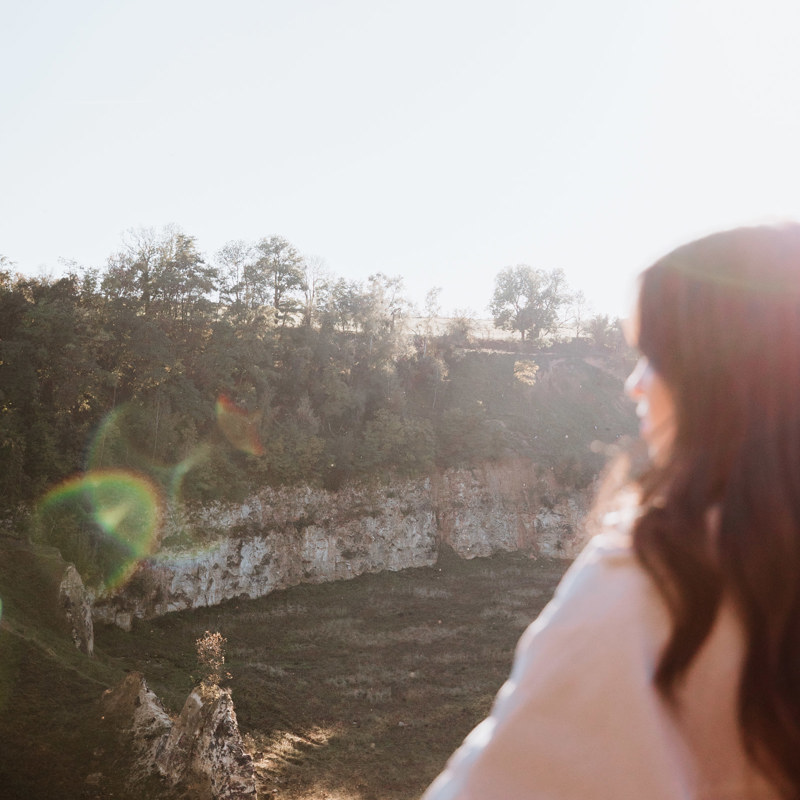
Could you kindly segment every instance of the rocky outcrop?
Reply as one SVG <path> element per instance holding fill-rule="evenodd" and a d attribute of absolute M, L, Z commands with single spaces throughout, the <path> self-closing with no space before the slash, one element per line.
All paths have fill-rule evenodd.
<path fill-rule="evenodd" d="M 0 586 L 0 595 L 3 603 L 15 604 L 37 615 L 37 627 L 46 628 L 63 639 L 70 639 L 81 652 L 91 656 L 94 648 L 94 634 L 92 614 L 92 595 L 85 587 L 76 568 L 64 560 L 59 550 L 54 547 L 9 536 L 0 536 L 0 554 L 4 567 L 3 573 L 10 584 Z"/>
<path fill-rule="evenodd" d="M 165 790 L 158 795 L 190 797 L 196 800 L 256 800 L 255 774 L 252 759 L 243 746 L 230 692 L 216 687 L 199 687 L 190 694 L 178 719 L 173 721 L 164 710 L 159 700 L 148 688 L 142 675 L 135 672 L 128 675 L 121 684 L 105 693 L 102 704 L 104 720 L 112 726 L 129 756 L 127 760 L 127 782 L 129 790 L 146 792 L 152 789 L 154 780 L 158 779 Z"/>
<path fill-rule="evenodd" d="M 76 647 L 82 652 L 90 656 L 93 656 L 94 640 L 93 621 L 91 597 L 86 590 L 79 574 L 73 565 L 68 564 L 59 585 L 59 604 L 64 614 Z"/>
<path fill-rule="evenodd" d="M 583 544 L 582 519 L 586 511 L 588 494 L 559 495 L 556 486 L 531 463 L 521 460 L 469 470 L 451 470 L 430 479 L 375 485 L 351 486 L 334 493 L 311 487 L 266 489 L 242 504 L 201 509 L 188 516 L 174 513 L 164 549 L 155 557 L 142 563 L 123 590 L 95 598 L 94 619 L 129 628 L 134 618 L 145 618 L 179 610 L 213 605 L 239 597 L 255 598 L 292 585 L 351 578 L 364 573 L 433 565 L 442 542 L 462 557 L 488 556 L 499 551 L 521 551 L 534 556 L 573 558 Z M 196 541 L 198 537 L 210 542 L 204 547 L 169 546 L 170 540 Z"/>
<path fill-rule="evenodd" d="M 155 758 L 155 765 L 162 776 L 170 785 L 191 785 L 199 797 L 222 798 L 226 800 L 256 800 L 255 774 L 252 757 L 244 750 L 230 692 L 218 687 L 199 687 L 190 694 L 178 719 L 173 725 Z"/>
<path fill-rule="evenodd" d="M 131 672 L 114 688 L 105 692 L 102 701 L 103 719 L 122 741 L 123 750 L 130 754 L 127 781 L 132 788 L 142 784 L 155 773 L 155 759 L 172 727 L 172 721 L 157 697 L 147 686 L 142 673 Z"/>

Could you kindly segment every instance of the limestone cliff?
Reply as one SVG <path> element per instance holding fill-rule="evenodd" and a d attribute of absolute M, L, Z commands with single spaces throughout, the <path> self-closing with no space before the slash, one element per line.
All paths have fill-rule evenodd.
<path fill-rule="evenodd" d="M 465 558 L 488 556 L 500 551 L 521 551 L 531 555 L 571 559 L 577 555 L 585 540 L 583 524 L 591 496 L 588 492 L 559 493 L 552 479 L 539 475 L 536 466 L 518 459 L 512 462 L 493 463 L 473 470 L 450 470 L 436 477 L 433 484 L 432 496 L 437 515 L 439 538 L 449 544 L 458 555 Z"/>
<path fill-rule="evenodd" d="M 451 470 L 430 479 L 412 480 L 390 484 L 350 486 L 335 493 L 312 487 L 265 489 L 244 504 L 201 509 L 190 515 L 173 514 L 171 541 L 207 539 L 206 547 L 170 544 L 170 534 L 158 556 L 142 563 L 124 590 L 95 598 L 94 619 L 129 627 L 134 617 L 144 618 L 184 609 L 212 605 L 241 596 L 252 598 L 295 584 L 351 578 L 363 573 L 431 565 L 437 560 L 440 544 L 445 542 L 461 557 L 487 556 L 499 551 L 522 551 L 534 556 L 573 558 L 583 542 L 581 520 L 586 510 L 587 494 L 560 494 L 529 462 L 515 461 L 469 470 Z"/>
<path fill-rule="evenodd" d="M 172 721 L 155 694 L 149 689 L 141 672 L 130 672 L 121 683 L 104 693 L 102 701 L 103 721 L 114 734 L 121 739 L 122 749 L 127 755 L 126 781 L 130 787 L 135 787 L 147 781 L 155 772 L 155 759 L 172 727 Z"/>

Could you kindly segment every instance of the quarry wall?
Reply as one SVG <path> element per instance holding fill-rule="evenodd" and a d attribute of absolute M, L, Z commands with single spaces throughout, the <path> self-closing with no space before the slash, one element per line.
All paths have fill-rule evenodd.
<path fill-rule="evenodd" d="M 236 598 L 256 598 L 287 586 L 352 578 L 364 573 L 433 565 L 444 546 L 465 558 L 517 551 L 536 557 L 574 558 L 585 540 L 582 524 L 592 493 L 560 490 L 541 468 L 523 459 L 460 470 L 449 470 L 424 479 L 355 485 L 332 492 L 313 487 L 266 488 L 243 503 L 220 505 L 187 511 L 173 508 L 161 551 L 141 563 L 123 589 L 93 597 L 93 620 L 129 628 L 134 618 L 146 618 L 174 611 L 213 605 Z"/>

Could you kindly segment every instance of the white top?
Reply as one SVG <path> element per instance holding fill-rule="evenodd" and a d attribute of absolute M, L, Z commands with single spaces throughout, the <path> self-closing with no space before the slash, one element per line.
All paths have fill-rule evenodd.
<path fill-rule="evenodd" d="M 741 627 L 730 605 L 724 602 L 713 629 L 690 668 L 681 687 L 677 714 L 662 701 L 651 680 L 670 631 L 669 613 L 654 584 L 636 560 L 628 535 L 610 532 L 594 538 L 565 575 L 552 601 L 519 640 L 511 675 L 498 694 L 489 717 L 473 730 L 426 793 L 422 800 L 652 800 L 771 800 L 780 796 L 753 768 L 744 753 L 737 726 L 736 697 L 743 646 Z"/>

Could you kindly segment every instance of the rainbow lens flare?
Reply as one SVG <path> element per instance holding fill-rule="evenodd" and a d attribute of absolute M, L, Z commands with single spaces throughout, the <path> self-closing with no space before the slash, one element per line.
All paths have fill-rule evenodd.
<path fill-rule="evenodd" d="M 237 405 L 225 395 L 221 395 L 216 402 L 216 413 L 218 426 L 231 445 L 237 449 L 255 456 L 264 455 L 264 448 L 260 441 L 259 430 L 262 415 L 261 411 L 248 412 Z"/>
<path fill-rule="evenodd" d="M 125 470 L 96 470 L 71 478 L 50 491 L 43 499 L 39 508 L 40 517 L 48 519 L 48 527 L 52 534 L 44 537 L 61 548 L 64 557 L 70 560 L 80 560 L 81 551 L 89 548 L 102 551 L 102 579 L 107 587 L 117 586 L 129 577 L 139 560 L 156 551 L 161 527 L 163 501 L 160 490 L 151 480 L 140 474 Z M 77 519 L 85 524 L 79 528 L 69 528 L 68 521 Z M 65 534 L 57 528 L 63 519 L 64 528 L 72 532 Z"/>

